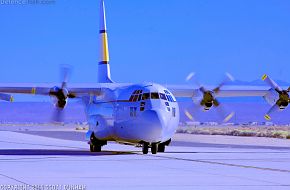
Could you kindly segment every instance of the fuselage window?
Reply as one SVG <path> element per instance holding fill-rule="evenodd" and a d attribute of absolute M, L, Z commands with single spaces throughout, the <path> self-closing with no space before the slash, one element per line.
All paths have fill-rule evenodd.
<path fill-rule="evenodd" d="M 137 115 L 137 107 L 130 107 L 130 116 L 132 117 L 136 117 Z"/>
<path fill-rule="evenodd" d="M 135 95 L 131 95 L 130 99 L 128 100 L 131 102 L 133 102 L 134 96 Z"/>
<path fill-rule="evenodd" d="M 140 111 L 144 111 L 145 109 L 145 102 L 141 102 L 140 105 Z"/>
<path fill-rule="evenodd" d="M 159 94 L 157 93 L 151 93 L 151 99 L 159 99 Z"/>
<path fill-rule="evenodd" d="M 167 100 L 166 95 L 162 93 L 158 94 L 160 95 L 160 99 Z"/>
<path fill-rule="evenodd" d="M 150 93 L 144 93 L 142 97 L 142 100 L 145 100 L 150 99 Z"/>

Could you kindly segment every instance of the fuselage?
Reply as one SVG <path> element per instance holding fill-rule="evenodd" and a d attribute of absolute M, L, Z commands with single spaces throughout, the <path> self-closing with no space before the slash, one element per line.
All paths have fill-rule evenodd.
<path fill-rule="evenodd" d="M 179 123 L 179 108 L 175 98 L 167 89 L 160 85 L 153 83 L 146 83 L 142 84 L 130 85 L 129 86 L 104 92 L 104 96 L 91 97 L 86 109 L 89 123 L 89 131 L 87 135 L 88 136 L 93 133 L 97 139 L 101 140 L 135 144 L 144 142 L 153 143 L 159 143 L 168 141 L 174 135 Z"/>

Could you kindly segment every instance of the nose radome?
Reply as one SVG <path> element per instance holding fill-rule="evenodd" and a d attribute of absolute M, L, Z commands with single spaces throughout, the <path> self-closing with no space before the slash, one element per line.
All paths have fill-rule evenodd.
<path fill-rule="evenodd" d="M 166 121 L 165 114 L 160 110 L 148 110 L 143 113 L 144 120 L 145 119 L 154 125 L 158 125 L 161 129 L 164 125 L 165 127 Z"/>
<path fill-rule="evenodd" d="M 165 125 L 165 119 L 164 115 L 161 110 L 145 110 L 142 115 L 142 119 L 144 123 L 144 127 L 142 131 L 144 132 L 142 136 L 145 137 L 146 135 L 146 141 L 151 142 L 157 142 L 161 140 L 162 139 L 162 135 L 163 129 Z M 144 122 L 145 121 L 147 122 Z"/>

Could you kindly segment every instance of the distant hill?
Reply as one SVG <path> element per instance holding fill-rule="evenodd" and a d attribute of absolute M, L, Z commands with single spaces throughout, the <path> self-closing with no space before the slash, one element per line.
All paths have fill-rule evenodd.
<path fill-rule="evenodd" d="M 54 109 L 51 103 L 44 102 L 44 103 L 39 102 L 33 103 L 29 102 L 15 103 L 10 103 L 0 102 L 0 123 L 14 122 L 33 123 L 42 123 L 51 122 L 53 114 Z M 239 102 L 223 102 L 224 108 L 229 114 L 233 110 L 236 114 L 230 122 L 237 123 L 260 122 L 265 122 L 264 115 L 270 107 L 269 105 L 264 102 L 248 102 L 246 99 L 243 103 Z M 191 112 L 195 119 L 195 121 L 204 122 L 221 122 L 221 118 L 218 111 L 214 109 L 210 110 L 209 112 L 205 112 L 195 105 L 190 100 L 185 102 L 179 102 L 181 117 L 181 122 L 190 121 L 184 113 L 185 109 Z M 65 122 L 82 122 L 86 121 L 86 118 L 83 105 L 78 103 L 69 103 L 65 111 Z M 273 115 L 273 122 L 279 124 L 286 124 L 290 123 L 290 108 L 288 108 L 282 112 L 279 112 Z"/>

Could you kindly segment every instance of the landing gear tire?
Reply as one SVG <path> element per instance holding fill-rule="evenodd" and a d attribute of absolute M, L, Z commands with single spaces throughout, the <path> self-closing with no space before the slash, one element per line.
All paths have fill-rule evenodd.
<path fill-rule="evenodd" d="M 90 151 L 93 152 L 101 152 L 102 145 L 101 147 L 101 145 L 95 145 L 91 143 L 90 146 Z"/>
<path fill-rule="evenodd" d="M 90 151 L 93 152 L 101 152 L 102 148 L 102 146 L 107 144 L 107 142 L 105 141 L 101 141 L 97 139 L 94 135 L 93 133 L 90 138 Z"/>
<path fill-rule="evenodd" d="M 149 144 L 147 143 L 143 143 L 142 150 L 143 154 L 148 154 L 149 148 Z"/>
<path fill-rule="evenodd" d="M 158 144 L 156 143 L 152 143 L 151 146 L 151 153 L 153 154 L 157 154 L 158 146 Z"/>
<path fill-rule="evenodd" d="M 165 144 L 159 144 L 158 147 L 158 152 L 165 152 Z"/>

